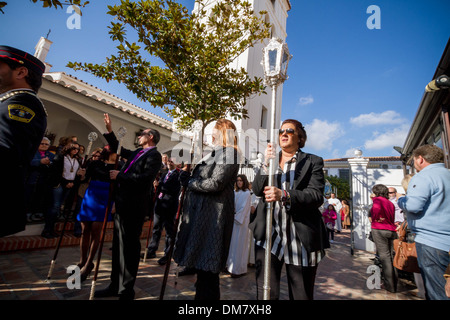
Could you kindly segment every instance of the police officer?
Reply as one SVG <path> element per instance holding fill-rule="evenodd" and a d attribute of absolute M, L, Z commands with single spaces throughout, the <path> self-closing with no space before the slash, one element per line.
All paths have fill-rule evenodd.
<path fill-rule="evenodd" d="M 0 237 L 16 233 L 24 230 L 26 222 L 26 213 L 24 192 L 26 172 L 31 161 L 44 135 L 47 124 L 47 116 L 44 106 L 37 96 L 37 92 L 42 85 L 42 75 L 45 70 L 45 65 L 37 58 L 23 51 L 7 46 L 0 46 L 0 163 L 2 190 L 0 194 Z"/>

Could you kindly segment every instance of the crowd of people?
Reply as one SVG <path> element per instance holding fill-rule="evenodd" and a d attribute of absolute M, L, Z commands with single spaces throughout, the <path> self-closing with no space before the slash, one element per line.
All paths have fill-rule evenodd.
<path fill-rule="evenodd" d="M 60 236 L 53 230 L 58 219 L 72 213 L 74 209 L 81 200 L 78 194 L 79 186 L 83 186 L 81 178 L 85 171 L 86 166 L 85 159 L 80 152 L 80 147 L 75 136 L 61 138 L 58 146 L 50 152 L 50 140 L 44 136 L 27 172 L 25 183 L 26 189 L 25 199 L 27 216 L 28 222 L 32 221 L 44 219 L 45 225 L 41 235 L 47 238 L 52 238 Z M 81 237 L 81 227 L 79 223 L 75 223 L 75 234 Z"/>
<path fill-rule="evenodd" d="M 399 228 L 403 223 L 407 223 L 407 241 L 415 243 L 420 273 L 414 272 L 414 280 L 419 289 L 419 295 L 431 300 L 446 300 L 450 298 L 450 266 L 450 217 L 448 208 L 450 204 L 449 199 L 445 195 L 450 192 L 450 172 L 444 167 L 444 154 L 442 149 L 433 145 L 424 145 L 414 150 L 412 157 L 415 169 L 417 173 L 405 175 L 401 183 L 405 193 L 400 195 L 395 188 L 380 184 L 373 185 L 371 194 L 372 204 L 368 214 L 371 222 L 371 238 L 376 247 L 376 252 L 381 264 L 385 290 L 392 292 L 397 292 L 398 276 L 399 271 L 394 267 L 393 262 L 395 251 L 393 244 L 398 237 Z"/>
<path fill-rule="evenodd" d="M 334 236 L 335 232 L 340 233 L 344 229 L 350 229 L 352 219 L 348 200 L 344 199 L 340 200 L 337 198 L 335 193 L 331 193 L 330 196 L 326 196 L 324 202 L 321 207 L 322 214 L 323 218 L 327 231 L 330 243 L 334 243 Z"/>
<path fill-rule="evenodd" d="M 258 170 L 251 186 L 245 175 L 238 175 L 240 158 L 235 125 L 227 119 L 217 119 L 213 132 L 213 149 L 191 169 L 189 165 L 177 165 L 175 158 L 163 157 L 156 148 L 161 136 L 156 129 L 146 129 L 140 134 L 136 151 L 120 147 L 108 114 L 104 115 L 106 145 L 88 155 L 74 136 L 61 139 L 59 146 L 51 153 L 49 138 L 43 138 L 46 126 L 46 111 L 36 94 L 41 84 L 45 66 L 37 59 L 23 51 L 0 45 L 0 121 L 0 156 L 9 186 L 0 196 L 5 208 L 0 227 L 0 237 L 24 231 L 27 211 L 31 220 L 42 212 L 45 222 L 42 237 L 57 238 L 54 228 L 59 215 L 76 217 L 74 233 L 81 236 L 79 265 L 82 280 L 86 279 L 95 266 L 94 260 L 99 244 L 101 223 L 106 220 L 114 222 L 110 284 L 105 288 L 94 293 L 96 297 L 118 296 L 120 300 L 133 300 L 135 295 L 134 287 L 141 255 L 140 237 L 146 215 L 155 221 L 149 249 L 151 259 L 156 255 L 163 228 L 166 232 L 165 255 L 157 262 L 162 265 L 170 263 L 167 253 L 174 247 L 173 259 L 178 265 L 195 273 L 197 278 L 195 300 L 220 300 L 220 273 L 226 271 L 236 278 L 246 273 L 248 264 L 255 265 L 257 299 L 263 299 L 270 290 L 270 299 L 279 299 L 281 271 L 285 266 L 290 299 L 312 300 L 317 269 L 334 239 L 334 233 L 351 226 L 351 214 L 347 200 L 339 201 L 334 193 L 324 202 L 325 181 L 322 158 L 302 151 L 307 139 L 306 129 L 299 121 L 291 119 L 282 122 L 278 137 L 279 153 L 270 142 L 265 153 L 265 161 Z M 449 265 L 450 235 L 450 197 L 450 172 L 444 166 L 442 149 L 429 144 L 415 149 L 413 156 L 416 173 L 408 184 L 404 179 L 406 195 L 398 195 L 395 189 L 378 184 L 374 186 L 370 216 L 372 227 L 372 237 L 382 264 L 385 288 L 394 293 L 397 289 L 397 275 L 392 263 L 393 245 L 398 225 L 406 219 L 417 247 L 418 259 L 427 299 L 447 299 L 450 295 Z M 272 227 L 266 235 L 267 214 L 273 214 Z M 182 209 L 178 227 L 174 218 L 181 203 Z M 263 272 L 269 270 L 269 284 Z M 183 198 L 178 198 L 181 190 L 185 192 Z M 269 177 L 275 178 L 269 186 Z"/>

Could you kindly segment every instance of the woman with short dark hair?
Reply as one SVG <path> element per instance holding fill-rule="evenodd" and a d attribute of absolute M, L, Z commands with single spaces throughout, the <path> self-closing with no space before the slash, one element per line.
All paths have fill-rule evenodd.
<path fill-rule="evenodd" d="M 389 199 L 389 189 L 385 185 L 377 184 L 372 189 L 374 196 L 372 199 L 373 203 L 371 210 L 370 208 L 372 235 L 381 262 L 384 276 L 384 283 L 385 289 L 391 292 L 397 292 L 397 271 L 393 265 L 393 259 L 394 255 L 393 242 L 397 237 L 395 221 L 395 208 L 393 204 Z"/>
<path fill-rule="evenodd" d="M 252 184 L 254 193 L 261 198 L 250 226 L 255 238 L 255 257 L 257 288 L 257 299 L 262 299 L 264 286 L 263 277 L 265 258 L 265 250 L 270 250 L 271 254 L 270 279 L 270 299 L 275 300 L 279 299 L 281 270 L 285 264 L 289 291 L 289 299 L 294 300 L 313 300 L 314 285 L 318 264 L 325 255 L 325 249 L 330 247 L 326 229 L 319 208 L 323 203 L 323 195 L 325 184 L 323 168 L 323 159 L 315 155 L 306 153 L 300 149 L 304 147 L 307 137 L 306 132 L 303 126 L 298 120 L 288 119 L 283 122 L 279 132 L 279 145 L 282 151 L 276 155 L 273 146 L 269 143 L 266 153 L 266 159 L 273 158 L 278 165 L 274 180 L 274 186 L 268 186 L 268 177 L 267 164 L 259 170 Z M 268 248 L 266 238 L 266 207 L 269 202 L 273 202 L 273 219 L 271 248 Z"/>

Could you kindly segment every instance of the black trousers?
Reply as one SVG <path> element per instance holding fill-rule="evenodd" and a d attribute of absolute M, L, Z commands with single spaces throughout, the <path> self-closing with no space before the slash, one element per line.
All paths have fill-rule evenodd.
<path fill-rule="evenodd" d="M 140 237 L 144 221 L 143 217 L 133 217 L 127 216 L 125 212 L 123 217 L 117 213 L 114 216 L 114 232 L 113 237 L 112 260 L 111 283 L 110 288 L 115 291 L 120 295 L 134 297 L 134 286 L 138 270 L 140 259 L 140 254 L 141 248 Z"/>
<path fill-rule="evenodd" d="M 158 249 L 162 233 L 163 227 L 166 232 L 166 238 L 164 250 L 164 255 L 167 255 L 169 251 L 171 243 L 173 242 L 176 235 L 175 224 L 175 219 L 178 207 L 169 206 L 165 207 L 158 206 L 155 210 L 154 214 L 153 223 L 153 228 L 151 241 L 148 247 L 148 253 L 151 254 L 155 253 Z"/>
<path fill-rule="evenodd" d="M 288 284 L 289 298 L 291 300 L 313 300 L 315 278 L 317 269 L 317 265 L 312 267 L 304 267 L 287 264 L 285 265 Z M 270 300 L 279 300 L 281 273 L 284 261 L 280 261 L 275 255 L 271 254 L 270 283 Z M 262 246 L 255 245 L 255 260 L 256 274 L 257 296 L 257 300 L 262 300 L 264 296 L 264 272 L 265 250 Z"/>
<path fill-rule="evenodd" d="M 220 283 L 219 274 L 207 271 L 197 270 L 196 293 L 195 300 L 210 300 L 208 301 L 220 300 Z"/>

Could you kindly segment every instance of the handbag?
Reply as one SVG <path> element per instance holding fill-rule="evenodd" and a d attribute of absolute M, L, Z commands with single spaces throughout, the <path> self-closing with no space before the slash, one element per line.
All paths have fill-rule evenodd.
<path fill-rule="evenodd" d="M 407 221 L 405 220 L 401 225 L 398 232 L 399 238 L 393 241 L 394 245 L 395 254 L 393 262 L 394 267 L 400 270 L 408 272 L 416 273 L 420 273 L 420 269 L 418 265 L 416 247 L 415 242 L 411 243 L 406 242 Z"/>

